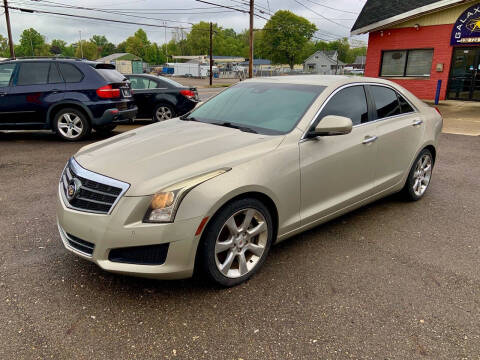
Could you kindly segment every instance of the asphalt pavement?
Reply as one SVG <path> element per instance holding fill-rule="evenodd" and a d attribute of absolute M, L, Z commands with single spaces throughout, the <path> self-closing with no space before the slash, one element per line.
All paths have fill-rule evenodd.
<path fill-rule="evenodd" d="M 55 221 L 55 200 L 60 173 L 68 158 L 81 146 L 98 138 L 81 143 L 65 143 L 48 133 L 0 133 L 0 317 L 0 359 L 339 359 L 479 359 L 480 349 L 480 221 L 480 144 L 479 137 L 442 134 L 432 184 L 423 200 L 413 203 L 405 203 L 397 196 L 391 196 L 291 239 L 273 248 L 263 270 L 245 284 L 229 289 L 219 289 L 197 280 L 155 281 L 110 274 L 66 251 L 61 244 Z"/>

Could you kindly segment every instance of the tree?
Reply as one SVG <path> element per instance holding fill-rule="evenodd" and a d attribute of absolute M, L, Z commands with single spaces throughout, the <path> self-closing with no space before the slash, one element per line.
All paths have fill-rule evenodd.
<path fill-rule="evenodd" d="M 130 36 L 125 42 L 125 48 L 126 52 L 130 53 L 144 59 L 147 53 L 150 46 L 150 42 L 148 39 L 147 35 L 144 30 L 138 29 L 133 36 Z"/>
<path fill-rule="evenodd" d="M 66 41 L 55 39 L 53 39 L 50 47 L 50 51 L 52 54 L 59 55 L 64 55 L 67 45 Z"/>
<path fill-rule="evenodd" d="M 84 40 L 80 41 L 82 42 L 77 43 L 77 45 L 75 51 L 75 56 L 77 57 L 86 59 L 90 60 L 94 60 L 98 58 L 98 49 L 96 45 L 92 42 Z"/>
<path fill-rule="evenodd" d="M 115 45 L 107 40 L 107 38 L 103 35 L 93 35 L 91 39 L 90 38 L 90 42 L 94 43 L 97 47 L 98 54 L 102 57 L 108 56 L 109 55 L 115 53 Z"/>
<path fill-rule="evenodd" d="M 0 34 L 0 57 L 8 58 L 10 57 L 10 53 L 8 41 L 4 36 Z"/>
<path fill-rule="evenodd" d="M 30 28 L 23 31 L 21 35 L 19 44 L 20 45 L 16 46 L 15 52 L 17 56 L 48 56 L 50 53 L 50 47 L 45 43 L 45 39 L 43 35 L 42 35 L 34 29 Z"/>
<path fill-rule="evenodd" d="M 265 25 L 263 29 L 264 30 L 263 39 L 261 43 L 267 57 L 276 63 L 288 63 L 291 69 L 298 63 L 301 57 L 305 46 L 312 37 L 317 29 L 315 25 L 306 19 L 286 10 L 279 10 L 273 15 Z"/>

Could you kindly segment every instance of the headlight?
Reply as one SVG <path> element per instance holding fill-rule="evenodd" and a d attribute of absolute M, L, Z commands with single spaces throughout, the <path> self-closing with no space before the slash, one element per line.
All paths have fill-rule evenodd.
<path fill-rule="evenodd" d="M 151 201 L 149 208 L 144 218 L 144 222 L 160 223 L 173 222 L 175 217 L 176 212 L 182 200 L 189 191 L 200 184 L 232 169 L 228 168 L 223 168 L 211 172 L 188 179 L 170 186 L 154 194 Z"/>

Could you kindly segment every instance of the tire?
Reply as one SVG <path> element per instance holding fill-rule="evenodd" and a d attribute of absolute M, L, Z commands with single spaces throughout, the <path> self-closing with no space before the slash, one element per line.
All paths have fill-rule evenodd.
<path fill-rule="evenodd" d="M 117 126 L 116 124 L 108 124 L 110 125 L 99 126 L 101 127 L 96 127 L 95 130 L 96 132 L 103 136 L 106 136 L 110 134 Z"/>
<path fill-rule="evenodd" d="M 175 117 L 175 111 L 173 107 L 169 104 L 161 103 L 156 106 L 153 112 L 152 119 L 153 121 L 158 122 L 167 120 Z"/>
<path fill-rule="evenodd" d="M 244 282 L 256 273 L 262 266 L 265 261 L 273 241 L 274 228 L 272 218 L 266 206 L 257 199 L 247 198 L 232 202 L 220 210 L 211 221 L 202 237 L 202 241 L 199 250 L 199 259 L 204 274 L 212 281 L 219 285 L 226 287 L 234 286 Z M 244 221 L 248 218 L 246 228 Z"/>
<path fill-rule="evenodd" d="M 56 113 L 53 120 L 53 128 L 56 133 L 64 140 L 69 141 L 77 141 L 81 140 L 90 134 L 91 130 L 91 127 L 86 115 L 82 112 L 77 109 L 73 108 L 63 108 Z"/>
<path fill-rule="evenodd" d="M 431 151 L 427 149 L 423 149 L 415 160 L 410 171 L 405 185 L 402 191 L 402 194 L 405 199 L 409 201 L 416 201 L 422 198 L 426 192 L 431 181 L 432 173 L 434 162 Z"/>

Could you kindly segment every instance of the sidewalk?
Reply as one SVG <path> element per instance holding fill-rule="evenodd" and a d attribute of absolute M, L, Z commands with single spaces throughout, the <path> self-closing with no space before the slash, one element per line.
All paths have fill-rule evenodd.
<path fill-rule="evenodd" d="M 446 133 L 475 136 L 480 136 L 480 102 L 445 100 L 447 101 L 441 101 L 437 106 L 444 117 L 443 132 Z M 428 105 L 435 106 L 433 101 L 425 101 Z"/>

